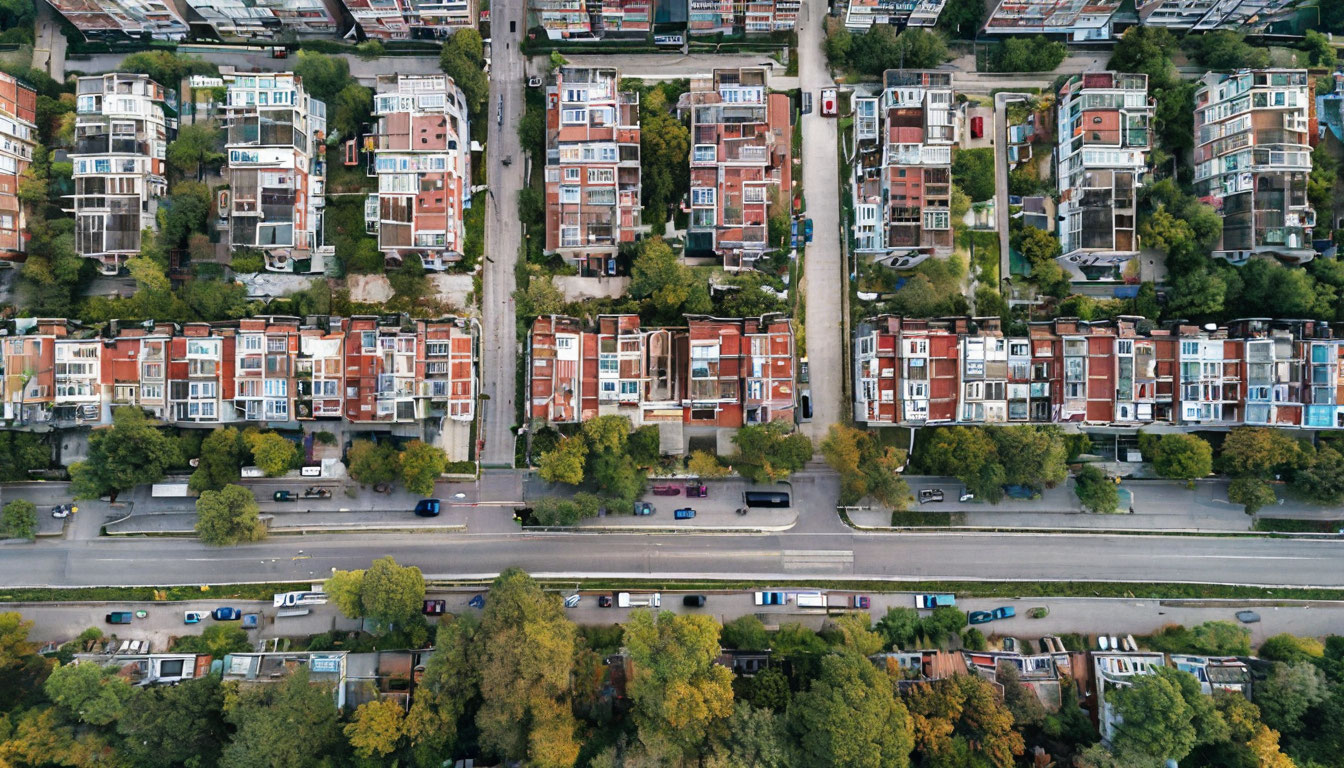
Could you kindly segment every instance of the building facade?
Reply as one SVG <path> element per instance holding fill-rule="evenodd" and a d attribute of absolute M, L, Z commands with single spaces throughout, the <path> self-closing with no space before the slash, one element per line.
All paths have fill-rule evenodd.
<path fill-rule="evenodd" d="M 1057 110 L 1058 118 L 1057 143 L 1055 154 L 1059 201 L 1058 211 L 1062 258 L 1088 272 L 1090 268 L 1109 271 L 1138 254 L 1139 246 L 1137 232 L 1137 195 L 1147 175 L 1154 104 L 1147 93 L 1147 75 L 1100 72 L 1071 76 L 1060 89 Z"/>
<path fill-rule="evenodd" d="M 18 197 L 18 188 L 21 177 L 31 163 L 37 142 L 36 124 L 36 94 L 33 89 L 7 73 L 0 73 L 0 258 L 12 258 L 20 256 L 26 251 L 26 212 Z"/>
<path fill-rule="evenodd" d="M 1256 255 L 1271 255 L 1297 265 L 1313 259 L 1312 232 L 1316 218 L 1307 196 L 1307 181 L 1312 169 L 1312 144 L 1317 132 L 1312 79 L 1306 70 L 1273 69 L 1269 70 L 1244 70 L 1231 74 L 1209 73 L 1203 77 L 1195 94 L 1194 127 L 1195 191 L 1201 200 L 1213 206 L 1223 218 L 1223 229 L 1212 255 L 1239 264 Z"/>
<path fill-rule="evenodd" d="M 710 252 L 722 258 L 726 270 L 749 268 L 769 249 L 769 218 L 781 210 L 787 216 L 792 198 L 790 102 L 787 94 L 769 94 L 766 84 L 767 71 L 763 68 L 715 70 L 710 78 L 694 78 L 686 98 L 691 118 L 690 213 L 686 247 L 687 253 Z"/>
<path fill-rule="evenodd" d="M 935 26 L 947 0 L 850 0 L 846 7 L 845 18 L 845 27 L 853 31 L 866 31 L 874 24 L 882 24 L 913 27 L 930 27 Z"/>
<path fill-rule="evenodd" d="M 88 39 L 110 41 L 157 39 L 178 42 L 188 37 L 189 27 L 177 5 L 169 0 L 51 0 L 51 6 L 60 13 Z"/>
<path fill-rule="evenodd" d="M 767 34 L 772 32 L 792 30 L 796 25 L 800 4 L 799 0 L 750 0 L 746 2 L 733 2 L 729 0 L 689 0 L 687 22 L 688 34 L 695 35 L 735 34 Z"/>
<path fill-rule="evenodd" d="M 170 425 L 210 427 L 229 424 L 290 428 L 312 419 L 341 419 L 364 428 L 386 427 L 411 436 L 426 436 L 446 421 L 473 421 L 477 396 L 477 323 L 461 317 L 432 320 L 374 316 L 302 318 L 281 316 L 261 316 L 220 323 L 152 323 L 112 328 L 100 335 L 67 320 L 22 319 L 10 321 L 0 334 L 0 359 L 5 428 L 54 428 L 107 425 L 116 406 L 137 406 Z"/>
<path fill-rule="evenodd" d="M 299 76 L 284 72 L 223 74 L 227 95 L 224 111 L 228 180 L 227 205 L 221 200 L 221 212 L 227 211 L 231 248 L 263 250 L 267 270 L 282 272 L 323 272 L 322 213 L 325 203 L 325 160 L 326 105 L 306 94 Z"/>
<path fill-rule="evenodd" d="M 398 266 L 410 257 L 418 258 L 426 269 L 441 270 L 449 263 L 461 260 L 463 249 L 463 212 L 469 201 L 471 171 L 470 132 L 465 95 L 447 75 L 391 75 L 378 75 L 373 114 L 378 118 L 370 174 L 378 178 L 378 192 L 366 198 L 366 221 L 369 232 L 376 234 L 389 266 Z"/>
<path fill-rule="evenodd" d="M 642 328 L 636 315 L 603 315 L 591 330 L 574 318 L 546 315 L 535 320 L 530 335 L 528 383 L 530 419 L 539 424 L 579 423 L 602 415 L 625 415 L 636 425 L 661 424 L 735 427 L 779 421 L 792 424 L 796 398 L 793 334 L 788 319 L 777 315 L 740 319 L 688 316 L 685 328 Z"/>
<path fill-rule="evenodd" d="M 70 156 L 73 168 L 76 253 L 99 261 L 104 274 L 115 274 L 127 258 L 140 252 L 142 229 L 157 230 L 158 200 L 167 192 L 165 150 L 176 129 L 176 116 L 164 87 L 144 75 L 115 73 L 78 79 L 77 88 L 75 143 Z"/>
<path fill-rule="evenodd" d="M 601 272 L 616 253 L 621 243 L 635 242 L 641 223 L 641 180 L 638 93 L 619 91 L 619 72 L 614 68 L 586 68 L 560 67 L 546 91 L 547 156 L 545 169 L 546 249 L 587 271 Z"/>
<path fill-rule="evenodd" d="M 349 0 L 344 0 L 346 7 L 363 33 L 369 38 L 383 40 L 432 39 L 447 38 L 458 29 L 474 26 L 477 20 L 476 4 L 471 0 Z"/>
<path fill-rule="evenodd" d="M 1237 29 L 1253 33 L 1262 31 L 1278 12 L 1287 10 L 1296 5 L 1292 0 L 1140 0 L 1136 4 L 1140 22 L 1144 25 L 1168 27 L 1174 29 L 1202 32 L 1217 29 Z"/>
<path fill-rule="evenodd" d="M 1336 339 L 1330 325 L 1319 321 L 1243 319 L 1212 329 L 1194 326 L 1151 328 L 1149 321 L 1131 316 L 1091 323 L 1067 317 L 1031 323 L 1024 336 L 1005 336 L 997 318 L 918 319 L 883 316 L 858 324 L 854 341 L 855 420 L 871 427 L 891 425 L 1052 423 L 1131 430 L 1151 425 L 1192 429 L 1224 428 L 1247 425 L 1318 429 L 1344 425 L 1339 364 L 1344 339 Z"/>
<path fill-rule="evenodd" d="M 1025 35 L 1043 34 L 1062 37 L 1071 42 L 1102 41 L 1112 39 L 1115 33 L 1115 16 L 1121 5 L 1120 0 L 999 0 L 985 22 L 984 30 L 986 34 Z"/>
<path fill-rule="evenodd" d="M 854 125 L 855 152 L 853 185 L 855 250 L 878 262 L 906 269 L 933 255 L 951 254 L 954 235 L 951 219 L 952 149 L 958 140 L 958 121 L 950 72 L 890 70 L 884 73 L 884 89 L 877 97 L 856 97 Z"/>

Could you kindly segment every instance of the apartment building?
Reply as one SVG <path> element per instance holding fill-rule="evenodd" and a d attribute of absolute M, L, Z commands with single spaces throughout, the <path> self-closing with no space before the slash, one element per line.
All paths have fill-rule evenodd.
<path fill-rule="evenodd" d="M 74 147 L 70 157 L 73 166 L 75 234 L 75 250 L 80 256 L 98 260 L 103 274 L 116 274 L 125 260 L 141 251 L 141 234 L 144 229 L 157 229 L 158 200 L 167 192 L 165 159 L 167 145 L 176 130 L 175 98 L 163 86 L 140 74 L 113 73 L 78 79 Z"/>
<path fill-rule="evenodd" d="M 1303 264 L 1315 256 L 1311 238 L 1316 216 L 1307 197 L 1307 180 L 1312 168 L 1312 146 L 1317 132 L 1313 81 L 1305 69 L 1274 69 L 1205 74 L 1195 94 L 1194 127 L 1195 190 L 1203 201 L 1213 206 L 1223 217 L 1222 235 L 1212 254 L 1238 264 L 1258 255 L 1272 255 L 1292 264 Z"/>
<path fill-rule="evenodd" d="M 189 26 L 178 6 L 169 0 L 50 0 L 50 5 L 70 22 L 89 40 L 116 41 L 157 39 L 177 42 L 187 38 Z"/>
<path fill-rule="evenodd" d="M 471 189 L 470 132 L 465 96 L 448 75 L 378 75 L 373 109 L 378 121 L 374 139 L 375 149 L 368 172 L 378 178 L 378 192 L 365 198 L 367 230 L 376 235 L 389 266 L 397 266 L 413 256 L 427 269 L 440 270 L 463 257 L 463 215 Z"/>
<path fill-rule="evenodd" d="M 958 141 L 958 115 L 954 105 L 951 72 L 891 70 L 884 72 L 884 88 L 879 96 L 854 98 L 854 177 L 851 182 L 855 213 L 854 235 L 856 251 L 876 261 L 898 268 L 909 268 L 931 256 L 950 254 L 955 244 L 951 218 L 951 174 L 952 148 Z"/>
<path fill-rule="evenodd" d="M 156 418 L 181 426 L 249 425 L 292 428 L 302 420 L 344 418 L 365 428 L 383 425 L 409 436 L 426 437 L 449 421 L 470 422 L 475 416 L 478 345 L 476 322 L 461 317 L 434 320 L 365 316 L 348 318 L 263 316 L 218 323 L 152 323 L 124 326 L 115 323 L 101 336 L 66 320 L 13 319 L 0 331 L 0 392 L 4 402 L 3 421 L 7 428 L 108 425 L 113 407 L 139 406 Z"/>
<path fill-rule="evenodd" d="M 690 92 L 683 98 L 691 117 L 690 200 L 691 211 L 686 244 L 687 253 L 712 253 L 722 258 L 725 270 L 751 268 L 771 247 L 768 241 L 769 219 L 779 205 L 787 215 L 792 199 L 790 101 L 788 95 L 768 93 L 766 68 L 716 69 L 711 76 L 692 79 Z"/>
<path fill-rule="evenodd" d="M 221 40 L 234 41 L 271 40 L 281 33 L 281 22 L 275 11 L 262 0 L 187 0 L 191 8 Z"/>
<path fill-rule="evenodd" d="M 471 0 L 430 0 L 423 2 L 416 0 L 344 0 L 345 6 L 362 32 L 369 38 L 382 40 L 437 39 L 449 37 L 458 29 L 474 26 L 477 17 L 476 4 Z"/>
<path fill-rule="evenodd" d="M 800 2 L 796 0 L 749 0 L 745 2 L 732 2 L 728 0 L 689 0 L 687 22 L 688 34 L 695 35 L 735 34 L 767 34 L 772 32 L 792 30 L 796 25 Z"/>
<path fill-rule="evenodd" d="M 26 220 L 25 211 L 17 196 L 19 180 L 31 163 L 37 140 L 36 125 L 36 93 L 32 88 L 7 73 L 0 72 L 0 258 L 12 258 L 20 256 L 26 249 Z"/>
<path fill-rule="evenodd" d="M 1174 29 L 1202 32 L 1217 29 L 1233 29 L 1251 33 L 1262 32 L 1279 12 L 1291 10 L 1297 4 L 1290 0 L 1139 0 L 1136 4 L 1140 23 L 1146 26 L 1161 26 Z"/>
<path fill-rule="evenodd" d="M 863 32 L 871 28 L 873 24 L 909 27 L 930 27 L 935 26 L 947 0 L 850 0 L 846 7 L 845 18 L 845 26 L 852 31 Z"/>
<path fill-rule="evenodd" d="M 776 421 L 791 422 L 796 404 L 792 330 L 786 318 L 771 314 L 760 318 L 732 319 L 688 315 L 686 328 L 641 328 L 638 317 L 631 315 L 599 316 L 595 329 L 587 329 L 574 317 L 544 316 L 535 320 L 530 337 L 529 412 L 534 422 L 550 424 L 578 423 L 605 414 L 625 415 L 636 425 L 665 422 L 689 425 L 732 427 Z"/>
<path fill-rule="evenodd" d="M 1120 0 L 999 0 L 985 22 L 984 32 L 988 34 L 1021 35 L 1043 34 L 1062 37 L 1070 42 L 1106 41 L 1114 38 L 1116 29 L 1115 17 L 1122 4 Z"/>
<path fill-rule="evenodd" d="M 1147 94 L 1147 75 L 1100 72 L 1072 76 L 1060 88 L 1058 104 L 1058 142 L 1055 152 L 1059 198 L 1059 234 L 1063 251 L 1062 258 L 1092 278 L 1111 274 L 1117 266 L 1138 254 L 1136 199 L 1146 177 L 1154 104 Z"/>
<path fill-rule="evenodd" d="M 547 156 L 545 169 L 546 249 L 589 273 L 602 273 L 622 243 L 634 242 L 641 227 L 640 135 L 637 92 L 619 91 L 619 71 L 614 68 L 588 68 L 560 67 L 546 91 Z"/>
<path fill-rule="evenodd" d="M 1153 652 L 1116 652 L 1104 653 L 1092 652 L 1092 676 L 1095 689 L 1096 713 L 1099 730 L 1103 743 L 1109 744 L 1115 733 L 1119 717 L 1106 694 L 1109 690 L 1130 687 L 1139 676 L 1155 674 L 1156 670 L 1166 666 L 1165 654 Z"/>

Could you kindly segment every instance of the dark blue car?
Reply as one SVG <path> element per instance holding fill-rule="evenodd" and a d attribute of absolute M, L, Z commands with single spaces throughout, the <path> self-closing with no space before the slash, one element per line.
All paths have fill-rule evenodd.
<path fill-rule="evenodd" d="M 414 511 L 417 516 L 426 517 L 438 516 L 440 514 L 441 504 L 439 499 L 423 499 L 417 503 Z"/>
<path fill-rule="evenodd" d="M 236 608 L 228 607 L 222 607 L 212 610 L 212 618 L 217 621 L 235 621 L 242 619 L 242 612 Z"/>

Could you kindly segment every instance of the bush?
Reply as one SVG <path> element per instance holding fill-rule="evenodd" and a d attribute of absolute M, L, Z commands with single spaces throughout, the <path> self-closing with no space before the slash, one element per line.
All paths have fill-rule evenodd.
<path fill-rule="evenodd" d="M 317 443 L 324 445 L 335 445 L 337 441 L 336 435 L 328 431 L 323 430 L 315 433 L 314 438 Z"/>
<path fill-rule="evenodd" d="M 975 651 L 984 651 L 989 647 L 986 638 L 980 630 L 976 628 L 968 628 L 961 635 L 964 649 Z"/>
<path fill-rule="evenodd" d="M 1040 35 L 1033 37 L 1011 37 L 993 46 L 990 51 L 988 66 L 991 72 L 1051 72 L 1062 63 L 1068 52 L 1067 45 L 1061 42 L 1051 41 Z"/>
<path fill-rule="evenodd" d="M 35 539 L 38 530 L 37 507 L 31 502 L 20 498 L 6 503 L 0 513 L 0 539 L 10 538 L 19 539 Z"/>
<path fill-rule="evenodd" d="M 249 250 L 243 250 L 233 254 L 231 260 L 231 267 L 235 274 L 247 274 L 261 272 L 264 268 L 264 257 L 260 252 Z"/>
<path fill-rule="evenodd" d="M 1169 653 L 1188 653 L 1225 656 L 1250 656 L 1250 631 L 1229 621 L 1209 621 L 1192 628 L 1187 628 L 1181 625 L 1169 625 L 1148 638 L 1147 645 L 1154 650 Z"/>
<path fill-rule="evenodd" d="M 964 191 L 973 203 L 988 200 L 994 196 L 994 150 L 989 147 L 979 149 L 958 149 L 953 162 L 952 171 L 954 183 Z"/>

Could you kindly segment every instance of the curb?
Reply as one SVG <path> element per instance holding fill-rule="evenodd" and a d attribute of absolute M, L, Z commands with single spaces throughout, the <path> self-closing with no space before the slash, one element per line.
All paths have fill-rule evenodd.
<path fill-rule="evenodd" d="M 444 532 L 461 532 L 467 529 L 466 524 L 438 526 L 430 528 L 412 526 L 361 526 L 357 525 L 310 527 L 288 527 L 267 530 L 268 536 L 304 535 L 330 533 L 334 534 L 347 533 L 421 533 Z M 112 538 L 144 538 L 163 537 L 176 538 L 197 536 L 193 528 L 184 530 L 146 531 L 123 532 L 107 531 L 106 536 Z"/>

